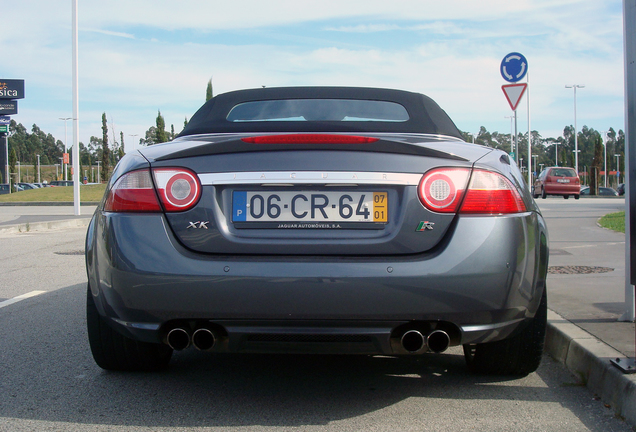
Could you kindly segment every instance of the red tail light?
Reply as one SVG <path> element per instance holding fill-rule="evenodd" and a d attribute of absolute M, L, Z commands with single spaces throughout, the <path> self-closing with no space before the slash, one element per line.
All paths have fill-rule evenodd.
<path fill-rule="evenodd" d="M 161 208 L 148 170 L 140 170 L 128 173 L 119 178 L 110 190 L 105 203 L 104 210 L 110 212 L 160 212 Z"/>
<path fill-rule="evenodd" d="M 460 213 L 465 214 L 505 214 L 525 212 L 526 210 L 525 204 L 516 188 L 503 176 L 499 174 L 487 171 L 479 170 L 474 170 L 468 191 L 461 207 Z"/>
<path fill-rule="evenodd" d="M 526 211 L 525 205 L 520 195 L 514 186 L 503 176 L 493 172 L 482 170 L 474 170 L 470 182 L 467 186 L 470 169 L 458 168 L 459 169 L 446 168 L 429 171 L 422 179 L 419 186 L 419 196 L 423 205 L 432 211 L 443 213 L 451 213 L 458 212 L 462 214 L 502 214 L 517 213 Z"/>
<path fill-rule="evenodd" d="M 133 171 L 122 176 L 114 185 L 109 192 L 105 205 L 104 210 L 112 212 L 162 212 L 162 207 L 167 212 L 185 211 L 194 206 L 200 197 L 201 193 L 201 187 L 197 176 L 190 171 L 182 168 L 159 168 L 152 170 L 157 187 L 156 191 L 149 170 L 143 170 Z"/>
<path fill-rule="evenodd" d="M 288 134 L 284 135 L 270 135 L 242 138 L 242 141 L 255 144 L 357 144 L 372 143 L 377 141 L 380 139 L 369 137 L 348 135 L 326 134 Z"/>

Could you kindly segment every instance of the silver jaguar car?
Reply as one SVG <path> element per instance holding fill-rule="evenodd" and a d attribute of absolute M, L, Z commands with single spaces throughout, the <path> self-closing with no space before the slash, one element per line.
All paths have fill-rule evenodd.
<path fill-rule="evenodd" d="M 200 108 L 176 140 L 140 149 L 120 160 L 88 229 L 86 242 L 88 338 L 96 364 L 107 370 L 158 370 L 168 366 L 173 351 L 192 347 L 213 353 L 288 353 L 417 356 L 443 352 L 450 346 L 463 346 L 468 368 L 477 373 L 524 375 L 537 369 L 542 355 L 547 313 L 546 286 L 548 243 L 546 225 L 514 161 L 503 151 L 464 142 L 455 124 L 435 102 L 422 94 L 386 89 L 340 87 L 297 87 L 244 90 L 217 95 Z"/>

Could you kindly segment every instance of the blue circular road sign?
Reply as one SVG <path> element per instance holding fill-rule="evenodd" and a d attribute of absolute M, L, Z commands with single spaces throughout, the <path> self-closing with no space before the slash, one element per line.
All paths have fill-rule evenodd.
<path fill-rule="evenodd" d="M 528 69 L 528 63 L 525 57 L 519 53 L 513 52 L 505 56 L 502 61 L 500 67 L 500 72 L 505 81 L 514 83 L 519 81 L 525 77 Z"/>

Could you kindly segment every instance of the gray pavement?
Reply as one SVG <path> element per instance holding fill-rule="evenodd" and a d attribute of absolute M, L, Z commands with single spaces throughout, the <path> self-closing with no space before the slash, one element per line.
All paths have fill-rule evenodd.
<path fill-rule="evenodd" d="M 550 232 L 550 273 L 548 279 L 549 301 L 548 329 L 546 341 L 546 350 L 553 358 L 562 363 L 596 395 L 630 423 L 636 426 L 636 374 L 624 374 L 610 363 L 611 359 L 634 359 L 636 345 L 634 323 L 619 322 L 618 318 L 624 311 L 625 257 L 624 252 L 625 236 L 599 227 L 596 222 L 599 217 L 612 211 L 593 210 L 582 212 L 573 204 L 571 214 L 551 212 L 551 206 L 557 202 L 551 199 L 538 201 L 546 218 Z M 81 215 L 75 216 L 73 206 L 32 205 L 26 206 L 12 206 L 2 205 L 0 209 L 0 232 L 24 232 L 75 226 L 80 227 L 87 226 L 96 206 L 80 206 Z M 577 225 L 581 227 L 574 240 L 564 234 L 568 225 L 572 225 L 572 218 L 581 218 Z M 624 200 L 615 200 L 617 211 L 624 207 Z"/>
<path fill-rule="evenodd" d="M 33 205 L 0 205 L 0 233 L 7 232 L 23 232 L 36 231 L 46 229 L 80 226 L 87 226 L 96 208 L 96 205 L 80 205 L 80 215 L 76 216 L 74 210 L 72 203 L 66 203 L 66 205 L 56 205 L 37 203 L 28 203 Z"/>
<path fill-rule="evenodd" d="M 609 361 L 618 358 L 623 361 L 634 359 L 636 340 L 634 323 L 618 321 L 625 311 L 625 235 L 600 227 L 597 222 L 602 215 L 626 209 L 624 199 L 582 199 L 573 203 L 557 198 L 537 201 L 547 222 L 550 239 L 550 255 L 548 283 L 549 322 L 545 349 L 555 359 L 561 362 L 595 394 L 633 425 L 636 425 L 636 374 L 624 374 Z"/>

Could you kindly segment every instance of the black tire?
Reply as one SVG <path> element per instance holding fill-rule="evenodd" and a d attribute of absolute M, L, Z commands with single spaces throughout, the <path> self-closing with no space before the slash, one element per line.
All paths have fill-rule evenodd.
<path fill-rule="evenodd" d="M 546 199 L 547 197 L 547 195 L 544 188 L 542 188 L 542 192 L 541 195 L 542 199 Z"/>
<path fill-rule="evenodd" d="M 464 353 L 467 365 L 471 372 L 479 374 L 525 376 L 535 371 L 539 366 L 543 352 L 547 320 L 547 298 L 545 290 L 535 316 L 527 326 L 519 333 L 511 338 L 495 342 L 471 345 L 464 345 Z"/>
<path fill-rule="evenodd" d="M 575 200 L 578 200 L 580 197 L 580 195 L 578 194 L 576 195 L 574 195 Z"/>
<path fill-rule="evenodd" d="M 569 197 L 569 195 L 564 195 L 565 196 L 563 196 L 565 200 L 566 198 L 566 201 Z"/>
<path fill-rule="evenodd" d="M 87 326 L 89 342 L 94 359 L 98 366 L 106 370 L 121 371 L 156 371 L 166 368 L 172 355 L 172 349 L 165 345 L 137 341 L 124 336 L 110 327 L 106 321 L 99 313 L 89 288 L 87 295 Z"/>
<path fill-rule="evenodd" d="M 539 195 L 540 194 L 535 193 L 536 190 L 534 186 L 532 188 L 532 195 L 534 199 L 537 199 Z"/>

